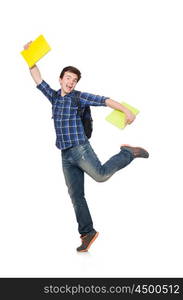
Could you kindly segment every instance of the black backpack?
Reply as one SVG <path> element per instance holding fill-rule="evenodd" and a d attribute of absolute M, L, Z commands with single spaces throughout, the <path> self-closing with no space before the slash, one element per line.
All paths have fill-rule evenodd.
<path fill-rule="evenodd" d="M 91 137 L 93 129 L 93 121 L 91 115 L 91 111 L 90 106 L 86 106 L 85 108 L 81 108 L 79 97 L 80 99 L 80 96 L 81 92 L 77 91 L 75 91 L 76 95 L 76 101 L 78 108 L 78 114 L 80 117 L 83 124 L 84 130 L 86 135 L 88 139 Z"/>

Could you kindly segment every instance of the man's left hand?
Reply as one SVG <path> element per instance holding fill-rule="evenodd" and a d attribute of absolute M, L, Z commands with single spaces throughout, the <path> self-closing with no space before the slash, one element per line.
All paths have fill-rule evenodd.
<path fill-rule="evenodd" d="M 127 113 L 125 113 L 126 119 L 126 124 L 130 124 L 134 121 L 136 117 L 133 113 L 129 112 Z"/>

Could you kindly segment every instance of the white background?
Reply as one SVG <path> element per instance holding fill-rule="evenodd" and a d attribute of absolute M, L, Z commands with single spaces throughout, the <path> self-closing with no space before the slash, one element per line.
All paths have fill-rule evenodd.
<path fill-rule="evenodd" d="M 183 17 L 182 1 L 172 0 L 112 0 L 28 1 L 6 1 L 1 2 L 0 22 L 1 28 L 1 108 L 0 113 L 1 147 L 0 165 L 1 175 L 0 216 L 0 277 L 177 277 L 183 276 L 182 212 L 183 208 L 182 177 L 182 114 L 183 44 L 182 39 Z M 150 159 L 136 159 L 131 165 L 115 174 L 107 183 L 98 183 L 86 176 L 86 196 L 96 229 L 101 233 L 88 253 L 77 254 L 75 249 L 80 243 L 74 212 L 63 178 L 60 152 L 55 146 L 55 135 L 49 102 L 36 88 L 30 76 L 28 68 L 20 53 L 25 43 L 38 37 L 42 33 L 53 48 L 38 64 L 44 79 L 55 89 L 59 89 L 58 75 L 64 66 L 73 65 L 81 70 L 83 76 L 76 89 L 110 97 L 117 101 L 125 101 L 138 108 L 140 112 L 134 123 L 123 130 L 118 129 L 105 121 L 106 115 L 111 112 L 110 108 L 93 108 L 94 130 L 91 143 L 102 163 L 119 151 L 119 146 L 124 143 L 145 147 L 150 153 Z"/>

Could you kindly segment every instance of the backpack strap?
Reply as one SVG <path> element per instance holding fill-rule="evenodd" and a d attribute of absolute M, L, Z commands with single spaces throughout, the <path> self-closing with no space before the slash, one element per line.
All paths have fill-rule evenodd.
<path fill-rule="evenodd" d="M 91 136 L 93 128 L 93 119 L 92 121 L 90 106 L 85 106 L 87 107 L 82 108 L 80 102 L 80 98 L 81 92 L 77 91 L 75 91 L 76 93 L 75 102 L 78 108 L 78 114 L 80 117 L 83 124 L 84 130 L 87 137 L 89 139 Z"/>
<path fill-rule="evenodd" d="M 57 95 L 57 91 L 53 90 L 53 94 L 52 97 L 54 101 L 54 97 L 55 99 Z"/>
<path fill-rule="evenodd" d="M 57 96 L 57 91 L 53 91 L 53 96 L 52 96 L 53 102 L 52 102 L 52 120 L 54 117 L 53 116 L 54 115 L 55 106 L 56 106 L 56 100 L 55 103 L 54 103 L 54 99 L 56 99 L 56 96 Z M 54 104 L 53 103 L 54 103 Z"/>
<path fill-rule="evenodd" d="M 80 99 L 81 92 L 77 91 L 75 91 L 76 97 L 75 96 L 76 102 L 76 104 L 78 108 L 78 113 L 81 118 L 83 114 L 83 109 L 81 108 Z"/>

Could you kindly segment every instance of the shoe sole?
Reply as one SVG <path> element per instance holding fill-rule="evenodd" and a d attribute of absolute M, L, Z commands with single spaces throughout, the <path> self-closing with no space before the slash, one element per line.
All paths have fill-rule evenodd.
<path fill-rule="evenodd" d="M 79 252 L 87 252 L 88 250 L 91 246 L 94 241 L 95 241 L 99 234 L 99 232 L 96 232 L 95 236 L 93 238 L 88 245 L 86 249 L 78 251 Z"/>

